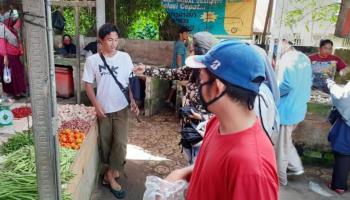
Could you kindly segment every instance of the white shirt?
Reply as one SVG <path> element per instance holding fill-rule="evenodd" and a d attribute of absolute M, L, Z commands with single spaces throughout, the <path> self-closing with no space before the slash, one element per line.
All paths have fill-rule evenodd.
<path fill-rule="evenodd" d="M 98 102 L 99 102 L 106 113 L 111 113 L 119 111 L 127 107 L 128 103 L 124 95 L 107 68 L 105 67 L 101 58 L 99 54 L 95 54 L 87 58 L 84 68 L 83 81 L 92 84 L 96 81 L 97 83 L 97 93 L 96 97 Z M 123 52 L 119 51 L 112 57 L 105 57 L 107 63 L 120 83 L 126 88 L 129 84 L 129 78 L 132 72 L 133 66 L 132 61 L 128 53 Z"/>
<path fill-rule="evenodd" d="M 279 124 L 279 120 L 278 111 L 274 101 L 274 98 L 268 86 L 264 83 L 262 83 L 259 89 L 259 94 L 261 97 L 257 96 L 254 103 L 254 110 L 257 116 L 262 119 L 262 124 L 268 133 L 270 137 L 272 137 L 278 132 Z M 259 97 L 260 99 L 260 108 L 259 109 Z M 260 109 L 261 108 L 261 116 L 260 113 Z"/>

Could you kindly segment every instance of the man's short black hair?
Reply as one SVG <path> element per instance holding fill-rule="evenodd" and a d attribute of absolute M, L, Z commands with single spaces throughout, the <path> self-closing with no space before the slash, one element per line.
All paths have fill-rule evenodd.
<path fill-rule="evenodd" d="M 191 32 L 192 30 L 187 27 L 183 26 L 181 28 L 180 26 L 178 33 Z"/>
<path fill-rule="evenodd" d="M 69 38 L 72 43 L 73 41 L 73 40 L 71 36 L 67 34 L 64 34 L 62 38 L 62 41 L 64 41 L 64 38 L 67 37 Z"/>
<path fill-rule="evenodd" d="M 332 44 L 330 45 L 333 46 L 333 42 L 329 39 L 323 39 L 325 40 L 320 40 L 320 48 L 328 44 Z"/>
<path fill-rule="evenodd" d="M 116 32 L 118 36 L 120 35 L 120 31 L 118 27 L 116 25 L 109 23 L 107 23 L 105 24 L 100 27 L 98 32 L 99 38 L 103 40 L 107 35 L 113 32 Z"/>
<path fill-rule="evenodd" d="M 226 86 L 226 94 L 234 101 L 239 103 L 243 106 L 246 106 L 249 110 L 253 110 L 254 108 L 254 103 L 256 98 L 258 94 L 254 92 L 235 85 L 233 85 L 224 80 L 221 79 L 216 76 L 208 71 L 210 77 L 209 80 L 213 80 L 218 79 Z"/>

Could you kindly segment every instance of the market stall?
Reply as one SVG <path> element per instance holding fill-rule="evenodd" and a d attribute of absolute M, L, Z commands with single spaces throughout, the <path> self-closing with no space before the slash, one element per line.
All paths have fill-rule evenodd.
<path fill-rule="evenodd" d="M 98 128 L 95 112 L 93 107 L 87 107 L 83 105 L 58 105 L 58 127 L 60 158 L 60 172 L 62 183 L 63 199 L 68 200 L 89 200 L 94 186 L 98 168 L 99 159 L 97 142 Z M 0 146 L 0 185 L 3 189 L 0 192 L 0 199 L 4 199 L 8 200 L 15 199 L 38 199 L 36 176 L 36 170 L 34 148 L 34 138 L 31 129 L 14 135 L 5 143 Z M 15 116 L 14 123 L 32 116 L 30 107 L 21 106 L 12 110 Z"/>
<path fill-rule="evenodd" d="M 87 107 L 83 105 L 58 105 L 59 130 L 58 128 L 59 138 L 61 148 L 65 148 L 78 150 L 73 163 L 70 168 L 74 176 L 67 185 L 67 191 L 71 196 L 73 200 L 89 200 L 93 189 L 95 185 L 95 181 L 98 169 L 99 158 L 97 141 L 98 129 L 96 118 L 95 109 L 92 107 Z"/>

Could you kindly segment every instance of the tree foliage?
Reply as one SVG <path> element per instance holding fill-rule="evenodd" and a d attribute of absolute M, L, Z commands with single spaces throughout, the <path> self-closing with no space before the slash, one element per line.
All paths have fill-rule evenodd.
<path fill-rule="evenodd" d="M 334 1 L 324 5 L 320 5 L 320 1 L 316 0 L 288 0 L 288 4 L 293 6 L 295 8 L 287 13 L 284 19 L 285 25 L 291 28 L 296 25 L 302 20 L 307 19 L 305 25 L 306 31 L 310 31 L 311 24 L 316 22 L 322 25 L 335 25 L 337 21 L 338 15 L 340 8 L 340 3 L 334 3 Z"/>
<path fill-rule="evenodd" d="M 162 10 L 157 10 L 145 11 L 141 10 L 134 14 L 137 16 L 136 19 L 131 25 L 128 29 L 128 37 L 134 39 L 145 39 L 154 40 L 159 39 L 159 29 L 160 25 L 164 20 L 166 16 L 166 12 Z"/>
<path fill-rule="evenodd" d="M 165 9 L 162 5 L 160 0 L 116 0 L 116 17 L 118 27 L 121 29 L 121 36 L 126 38 L 137 39 L 162 40 L 172 40 L 176 38 L 177 34 L 177 26 L 169 17 Z M 85 35 L 91 35 L 96 30 L 95 27 L 96 21 L 95 12 L 91 12 L 87 9 L 83 8 L 80 11 L 80 34 Z M 71 35 L 75 35 L 75 13 L 74 8 L 64 8 L 64 16 L 66 20 L 65 33 Z M 111 6 L 114 0 L 106 0 L 107 22 L 112 20 L 107 17 L 113 17 L 109 11 L 114 9 Z"/>
<path fill-rule="evenodd" d="M 87 36 L 87 35 L 95 30 L 95 26 L 96 22 L 95 12 L 89 11 L 89 10 L 85 8 L 81 8 L 80 11 L 80 34 L 83 35 Z M 76 35 L 75 30 L 76 32 L 75 17 L 75 9 L 73 8 L 64 8 L 64 17 L 66 21 L 65 29 L 64 30 L 65 34 L 68 34 L 72 36 Z"/>
<path fill-rule="evenodd" d="M 127 0 L 117 0 L 117 25 L 121 28 L 122 32 L 122 36 L 135 39 L 149 39 L 154 40 L 163 39 L 160 35 L 160 28 L 164 22 L 167 16 L 166 10 L 163 7 L 160 0 L 135 0 L 131 1 Z"/>

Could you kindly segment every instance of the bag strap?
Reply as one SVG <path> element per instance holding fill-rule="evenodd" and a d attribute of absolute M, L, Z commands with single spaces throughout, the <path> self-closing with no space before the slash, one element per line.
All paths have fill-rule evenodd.
<path fill-rule="evenodd" d="M 104 64 L 107 68 L 117 84 L 123 93 L 125 95 L 124 91 L 126 90 L 118 80 L 111 69 L 110 68 L 105 59 L 105 58 L 101 52 L 100 55 L 100 56 Z M 128 99 L 127 96 L 126 98 Z"/>

